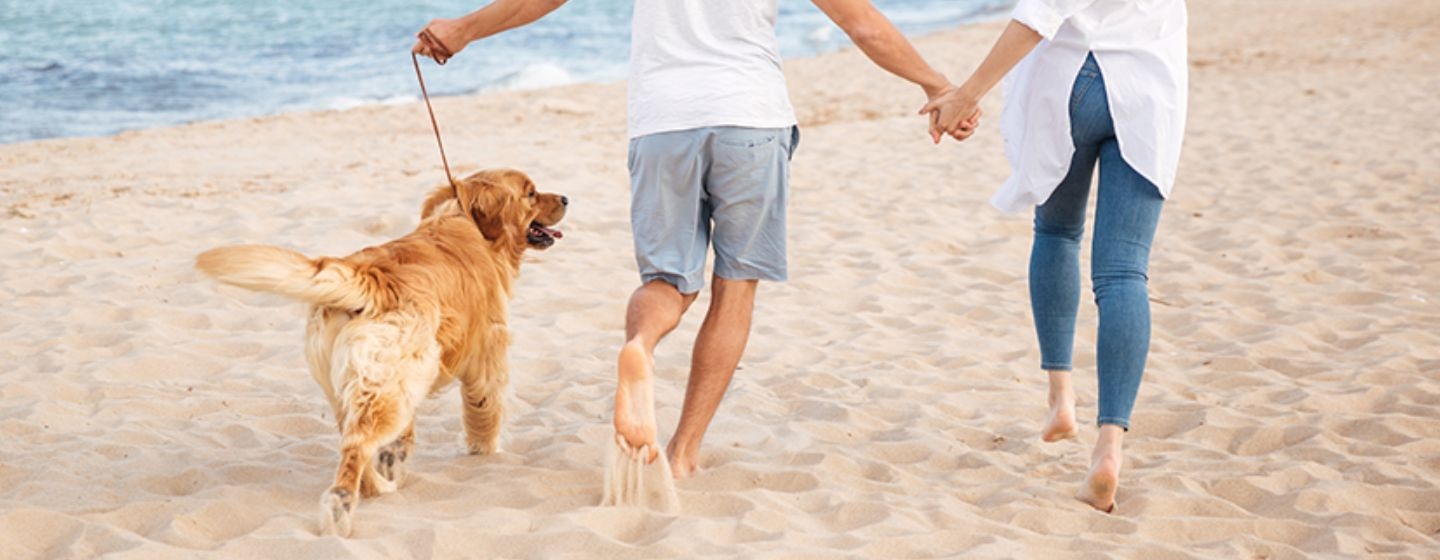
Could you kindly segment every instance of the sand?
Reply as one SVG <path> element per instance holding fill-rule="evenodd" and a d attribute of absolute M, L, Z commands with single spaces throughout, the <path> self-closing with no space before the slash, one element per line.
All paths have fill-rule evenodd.
<path fill-rule="evenodd" d="M 852 49 L 786 65 L 804 132 L 793 170 L 789 283 L 762 285 L 750 347 L 705 442 L 700 475 L 679 482 L 679 514 L 599 506 L 624 302 L 636 282 L 628 226 L 622 82 L 439 99 L 436 108 L 457 172 L 497 166 L 517 167 L 573 201 L 562 242 L 527 259 L 514 301 L 511 406 L 500 455 L 465 455 L 455 391 L 424 403 L 408 480 L 399 492 L 361 504 L 352 539 L 316 536 L 316 503 L 334 473 L 338 436 L 302 359 L 303 305 L 210 283 L 190 268 L 194 255 L 213 246 L 246 242 L 278 244 L 318 255 L 339 255 L 396 237 L 414 227 L 423 191 L 444 181 L 422 104 L 192 124 L 95 138 L 0 145 L 0 526 L 0 558 L 568 558 L 1088 558 L 1440 557 L 1440 94 L 1440 3 L 1396 0 L 1192 1 L 1192 106 L 1179 181 L 1162 219 L 1152 265 L 1153 349 L 1127 446 L 1116 515 L 1103 515 L 1074 500 L 1094 440 L 1093 305 L 1082 305 L 1076 376 L 1083 424 L 1079 440 L 1046 445 L 1038 439 L 1046 396 L 1025 295 L 1030 220 L 998 213 L 984 203 L 1007 174 L 997 131 L 998 92 L 983 104 L 990 118 L 970 143 L 931 146 L 914 111 L 924 101 L 915 87 L 887 77 Z M 662 441 L 675 429 L 698 311 L 659 349 L 656 394 Z M 990 22 L 927 36 L 917 45 L 956 80 L 970 70 L 1001 28 Z M 476 71 L 462 57 L 436 72 Z M 411 72 L 407 55 L 396 53 L 396 73 Z"/>

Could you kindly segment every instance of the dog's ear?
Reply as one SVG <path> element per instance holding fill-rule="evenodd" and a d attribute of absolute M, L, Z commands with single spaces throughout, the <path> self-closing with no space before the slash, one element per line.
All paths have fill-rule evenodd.
<path fill-rule="evenodd" d="M 436 188 L 432 190 L 423 203 L 420 219 L 424 220 L 431 217 L 443 203 L 454 198 L 454 188 L 448 184 Z"/>
<path fill-rule="evenodd" d="M 504 237 L 509 225 L 507 217 L 513 210 L 511 206 L 513 197 L 504 186 L 487 178 L 473 178 L 468 178 L 461 184 L 459 201 L 462 211 L 469 215 L 487 240 L 494 241 Z"/>

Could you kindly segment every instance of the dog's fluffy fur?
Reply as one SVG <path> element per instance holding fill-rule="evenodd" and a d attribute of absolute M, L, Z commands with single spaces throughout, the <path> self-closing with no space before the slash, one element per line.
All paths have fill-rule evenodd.
<path fill-rule="evenodd" d="M 340 258 L 311 258 L 283 248 L 251 245 L 216 248 L 198 256 L 196 266 L 211 277 L 235 286 L 281 294 L 311 304 L 305 351 L 311 373 L 331 403 L 341 435 L 340 461 L 333 485 L 321 498 L 321 531 L 349 535 L 357 500 L 395 490 L 413 446 L 415 410 L 420 400 L 460 381 L 466 442 L 471 453 L 494 453 L 503 419 L 503 391 L 508 381 L 507 303 L 526 248 L 546 249 L 561 233 L 548 228 L 563 219 L 568 201 L 561 195 L 538 193 L 528 176 L 515 170 L 483 171 L 433 191 L 424 203 L 418 228 L 405 237 Z"/>

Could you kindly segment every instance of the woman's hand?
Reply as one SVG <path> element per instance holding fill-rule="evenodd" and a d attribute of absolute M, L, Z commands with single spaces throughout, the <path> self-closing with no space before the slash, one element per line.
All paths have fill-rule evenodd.
<path fill-rule="evenodd" d="M 974 133 L 981 115 L 978 97 L 969 93 L 963 88 L 949 88 L 930 100 L 918 113 L 930 116 L 930 133 L 933 141 L 938 144 L 945 133 L 960 141 L 967 139 Z"/>
<path fill-rule="evenodd" d="M 989 53 L 972 74 L 959 88 L 949 91 L 927 103 L 919 112 L 931 116 L 931 135 L 937 144 L 941 133 L 947 133 L 958 140 L 964 140 L 973 134 L 980 115 L 978 107 L 979 101 L 1021 60 L 1033 50 L 1043 37 L 1036 31 L 1016 20 L 1011 20 Z"/>

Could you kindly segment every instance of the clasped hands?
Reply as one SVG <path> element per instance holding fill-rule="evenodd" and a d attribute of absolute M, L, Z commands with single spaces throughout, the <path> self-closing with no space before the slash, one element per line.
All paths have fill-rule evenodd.
<path fill-rule="evenodd" d="M 968 92 L 965 88 L 949 85 L 930 97 L 928 102 L 919 110 L 919 114 L 929 116 L 929 132 L 933 142 L 938 144 L 946 133 L 958 141 L 964 141 L 975 133 L 982 113 L 979 107 L 979 97 Z"/>

